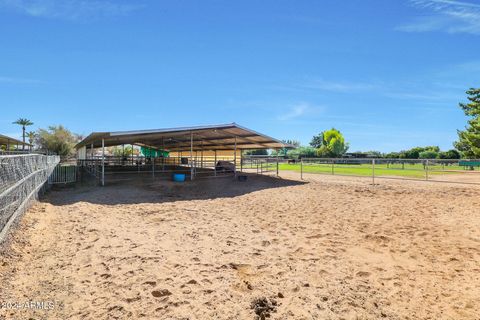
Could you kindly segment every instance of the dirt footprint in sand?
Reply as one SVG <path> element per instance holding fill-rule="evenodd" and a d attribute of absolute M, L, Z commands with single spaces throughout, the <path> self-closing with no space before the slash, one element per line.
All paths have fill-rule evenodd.
<path fill-rule="evenodd" d="M 154 296 L 156 298 L 164 297 L 172 295 L 172 293 L 167 289 L 162 289 L 158 290 L 154 290 L 151 292 L 152 296 Z"/>
<path fill-rule="evenodd" d="M 364 278 L 367 277 L 368 277 L 372 274 L 369 272 L 364 271 L 360 271 L 356 273 L 356 276 Z"/>

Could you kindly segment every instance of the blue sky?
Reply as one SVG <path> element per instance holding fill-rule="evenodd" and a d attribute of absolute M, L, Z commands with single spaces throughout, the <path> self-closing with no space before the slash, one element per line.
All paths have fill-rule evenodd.
<path fill-rule="evenodd" d="M 466 99 L 464 92 L 470 87 L 480 87 L 480 2 L 445 0 L 335 0 L 309 1 L 295 0 L 229 1 L 211 0 L 185 1 L 13 0 L 0 0 L 0 132 L 18 137 L 21 130 L 10 122 L 20 117 L 30 118 L 35 124 L 33 129 L 60 123 L 79 134 L 102 131 L 156 128 L 234 122 L 281 139 L 297 139 L 306 145 L 315 133 L 334 127 L 342 131 L 351 145 L 351 151 L 362 150 L 392 151 L 420 145 L 437 145 L 448 150 L 456 138 L 456 130 L 464 127 L 466 119 L 457 104 Z"/>

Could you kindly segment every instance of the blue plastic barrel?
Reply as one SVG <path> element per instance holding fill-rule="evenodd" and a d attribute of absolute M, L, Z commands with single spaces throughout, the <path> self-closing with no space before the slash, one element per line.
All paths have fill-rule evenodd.
<path fill-rule="evenodd" d="M 186 175 L 184 174 L 174 173 L 173 176 L 173 181 L 178 182 L 184 182 L 186 177 Z"/>

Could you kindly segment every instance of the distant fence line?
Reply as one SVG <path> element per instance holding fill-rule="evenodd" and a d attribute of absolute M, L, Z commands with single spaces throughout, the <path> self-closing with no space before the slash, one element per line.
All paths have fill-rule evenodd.
<path fill-rule="evenodd" d="M 3 241 L 9 228 L 18 216 L 27 210 L 32 202 L 37 199 L 39 194 L 45 190 L 48 179 L 61 159 L 57 156 L 50 156 L 35 154 L 23 154 L 21 155 L 0 155 L 0 242 Z"/>
<path fill-rule="evenodd" d="M 303 180 L 304 173 L 315 174 L 323 174 L 340 175 L 364 177 L 370 177 L 375 184 L 375 178 L 414 180 L 421 180 L 437 182 L 448 182 L 468 184 L 480 184 L 480 160 L 476 159 L 417 159 L 353 158 L 312 158 L 288 159 L 279 157 L 245 156 L 242 159 L 242 169 L 261 174 L 271 172 L 276 172 L 288 170 L 298 172 Z"/>

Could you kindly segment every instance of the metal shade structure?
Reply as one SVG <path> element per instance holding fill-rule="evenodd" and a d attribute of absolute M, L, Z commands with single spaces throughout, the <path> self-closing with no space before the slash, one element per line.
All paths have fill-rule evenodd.
<path fill-rule="evenodd" d="M 247 128 L 241 126 L 235 123 L 227 124 L 187 127 L 147 130 L 130 131 L 108 132 L 93 132 L 88 136 L 76 145 L 79 160 L 87 160 L 88 155 L 87 148 L 90 149 L 91 159 L 94 159 L 93 150 L 100 147 L 102 151 L 101 164 L 101 184 L 105 185 L 105 147 L 123 145 L 127 144 L 147 147 L 170 152 L 186 152 L 189 154 L 188 163 L 190 170 L 190 178 L 192 181 L 196 173 L 198 162 L 194 156 L 197 151 L 201 151 L 201 168 L 203 161 L 203 151 L 214 151 L 215 157 L 215 162 L 217 164 L 217 151 L 228 150 L 233 151 L 233 170 L 235 177 L 237 173 L 237 150 L 266 149 L 275 149 L 292 148 L 294 147 L 281 141 Z M 155 174 L 155 160 L 153 157 L 152 168 L 152 173 Z M 216 164 L 215 164 L 214 173 L 216 177 Z"/>
<path fill-rule="evenodd" d="M 31 144 L 25 142 L 25 144 L 23 141 L 13 138 L 0 134 L 0 145 L 4 145 L 8 147 L 7 148 L 11 145 L 20 145 L 31 146 Z"/>
<path fill-rule="evenodd" d="M 175 152 L 195 151 L 206 150 L 234 150 L 257 149 L 271 149 L 292 148 L 292 146 L 276 139 L 241 126 L 235 123 L 230 124 L 199 126 L 149 130 L 106 132 L 93 132 L 83 140 L 76 145 L 76 150 L 83 147 L 96 148 L 129 144 L 143 146 Z"/>

